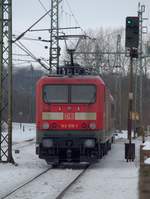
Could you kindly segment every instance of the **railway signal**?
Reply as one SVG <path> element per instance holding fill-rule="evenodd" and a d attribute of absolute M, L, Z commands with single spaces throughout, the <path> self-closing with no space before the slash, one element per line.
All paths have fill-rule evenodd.
<path fill-rule="evenodd" d="M 125 34 L 126 32 L 125 39 L 125 47 L 129 50 L 130 54 L 130 64 L 129 69 L 130 73 L 129 82 L 129 92 L 128 115 L 128 135 L 129 143 L 125 143 L 125 159 L 128 161 L 134 161 L 135 157 L 135 145 L 136 144 L 132 143 L 132 121 L 133 103 L 133 58 L 138 58 L 138 54 L 139 38 L 139 17 L 137 16 L 128 16 L 130 17 L 126 17 L 126 25 Z"/>
<path fill-rule="evenodd" d="M 137 58 L 134 55 L 134 49 L 132 48 L 130 48 L 130 64 L 129 69 L 130 73 L 129 82 L 129 93 L 128 102 L 129 100 L 128 105 L 128 137 L 129 143 L 125 143 L 125 159 L 128 161 L 126 162 L 130 161 L 134 161 L 135 157 L 135 145 L 136 144 L 132 143 L 132 123 L 133 117 L 132 119 L 133 111 L 133 58 Z"/>
<path fill-rule="evenodd" d="M 126 17 L 126 31 L 125 44 L 126 48 L 138 48 L 139 42 L 139 17 L 137 16 L 130 17 L 132 16 L 128 17 Z"/>

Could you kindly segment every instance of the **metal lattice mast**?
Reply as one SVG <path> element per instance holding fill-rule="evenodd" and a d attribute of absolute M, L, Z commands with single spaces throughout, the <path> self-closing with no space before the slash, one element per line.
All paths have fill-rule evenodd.
<path fill-rule="evenodd" d="M 14 161 L 12 155 L 12 0 L 0 0 L 0 162 L 7 162 L 14 163 Z"/>
<path fill-rule="evenodd" d="M 117 36 L 117 44 L 115 60 L 115 64 L 114 68 L 115 66 L 116 77 L 115 81 L 115 85 L 116 101 L 115 99 L 116 103 L 115 111 L 116 117 L 116 127 L 121 131 L 122 122 L 120 121 L 122 121 L 121 106 L 121 100 L 122 96 L 121 95 L 122 79 L 121 75 L 122 75 L 121 58 L 121 53 L 120 55 L 121 49 L 121 36 L 119 33 Z"/>
<path fill-rule="evenodd" d="M 51 22 L 50 39 L 50 55 L 49 62 L 50 68 L 50 72 L 51 74 L 52 70 L 56 70 L 59 65 L 59 56 L 60 52 L 58 36 L 59 36 L 59 6 L 60 0 L 51 0 Z"/>

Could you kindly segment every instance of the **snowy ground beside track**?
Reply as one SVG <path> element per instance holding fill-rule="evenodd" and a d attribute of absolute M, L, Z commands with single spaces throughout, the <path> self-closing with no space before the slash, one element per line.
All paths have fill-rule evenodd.
<path fill-rule="evenodd" d="M 92 166 L 92 167 L 88 173 L 80 180 L 80 183 L 78 183 L 74 186 L 69 194 L 64 197 L 66 199 L 92 199 L 90 198 L 98 199 L 102 198 L 103 199 L 117 199 L 115 198 L 122 199 L 137 199 L 138 197 L 138 165 L 137 161 L 127 163 L 124 159 L 124 143 L 122 142 L 115 142 L 117 143 L 112 146 L 112 150 L 98 163 Z"/>
<path fill-rule="evenodd" d="M 76 185 L 72 187 L 71 191 L 63 198 L 68 199 L 101 199 L 99 198 L 106 199 L 127 199 L 138 199 L 138 173 L 139 165 L 138 161 L 139 155 L 139 146 L 141 143 L 140 139 L 134 141 L 136 144 L 136 161 L 127 163 L 124 158 L 124 143 L 126 140 L 126 131 L 123 131 L 123 133 L 118 135 L 115 144 L 113 144 L 112 149 L 104 158 L 97 163 L 93 165 L 87 173 L 81 179 Z M 14 124 L 13 131 L 13 143 L 20 143 L 20 153 L 18 154 L 13 153 L 13 156 L 18 166 L 16 166 L 9 164 L 0 164 L 0 199 L 6 193 L 13 188 L 18 186 L 47 168 L 45 161 L 39 159 L 35 154 L 35 125 L 31 124 L 23 124 L 20 129 L 20 124 Z M 37 197 L 29 194 L 27 196 L 26 194 L 22 195 L 21 199 L 32 199 L 36 198 L 47 199 L 53 199 L 52 195 L 54 191 L 56 192 L 60 190 L 64 186 L 64 182 L 68 180 L 68 176 L 72 175 L 72 169 L 65 169 L 66 174 L 60 175 L 60 181 L 57 177 L 55 180 L 55 172 L 59 172 L 55 170 L 53 174 L 50 179 L 45 179 L 45 185 L 44 183 L 39 186 L 43 194 Z M 27 147 L 23 147 L 25 140 L 29 140 L 34 139 Z M 39 188 L 35 187 L 29 187 L 36 193 Z M 14 145 L 12 149 L 17 149 L 18 145 Z M 57 188 L 58 181 L 62 182 Z M 53 182 L 53 187 L 50 184 L 50 180 Z M 49 188 L 45 190 L 45 186 L 48 186 Z M 53 189 L 54 185 L 56 189 Z"/>
<path fill-rule="evenodd" d="M 13 123 L 13 133 L 12 140 L 13 138 L 13 143 L 19 142 L 31 139 L 35 139 L 35 133 L 36 135 L 35 128 L 35 124 L 18 123 L 17 123 Z"/>

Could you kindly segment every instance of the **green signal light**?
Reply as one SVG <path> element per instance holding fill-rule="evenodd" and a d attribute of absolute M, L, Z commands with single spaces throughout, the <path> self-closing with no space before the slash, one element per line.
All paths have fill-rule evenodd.
<path fill-rule="evenodd" d="M 127 21 L 128 24 L 132 24 L 132 21 L 130 20 Z"/>

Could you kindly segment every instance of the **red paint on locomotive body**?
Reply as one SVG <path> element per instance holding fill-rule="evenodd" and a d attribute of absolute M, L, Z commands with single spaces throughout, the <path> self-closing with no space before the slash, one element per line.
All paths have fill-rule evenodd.
<path fill-rule="evenodd" d="M 102 79 L 98 76 L 91 76 L 87 75 L 77 76 L 47 76 L 43 77 L 37 82 L 36 91 L 36 152 L 39 156 L 39 158 L 44 159 L 49 163 L 56 164 L 64 161 L 87 162 L 92 162 L 97 160 L 107 154 L 107 151 L 111 149 L 111 144 L 113 140 L 114 107 L 113 103 L 113 99 L 109 91 L 106 87 Z"/>
<path fill-rule="evenodd" d="M 105 126 L 105 85 L 102 79 L 98 76 L 82 76 L 70 77 L 66 76 L 62 77 L 55 77 L 45 76 L 38 81 L 36 89 L 36 119 L 37 129 L 41 131 L 46 129 L 47 131 L 52 130 L 90 130 L 90 131 L 95 130 L 104 130 Z M 67 103 L 45 102 L 44 97 L 43 91 L 44 87 L 50 85 L 59 85 L 63 86 L 67 85 L 70 90 L 70 86 L 92 85 L 96 88 L 95 99 L 94 101 L 86 103 L 85 102 L 73 103 L 71 102 Z"/>

